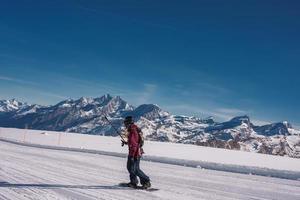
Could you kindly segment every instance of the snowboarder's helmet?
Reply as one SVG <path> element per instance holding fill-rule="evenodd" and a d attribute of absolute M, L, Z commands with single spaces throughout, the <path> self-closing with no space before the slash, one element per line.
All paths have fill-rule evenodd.
<path fill-rule="evenodd" d="M 132 116 L 129 116 L 125 117 L 124 123 L 126 126 L 132 124 L 133 122 L 133 117 Z"/>

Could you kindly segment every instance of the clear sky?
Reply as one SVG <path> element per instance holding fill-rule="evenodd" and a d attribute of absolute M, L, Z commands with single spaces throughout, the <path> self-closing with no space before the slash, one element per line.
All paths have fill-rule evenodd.
<path fill-rule="evenodd" d="M 83 96 L 97 97 L 107 93 L 120 96 L 131 104 L 154 103 L 175 114 L 195 115 L 201 117 L 213 116 L 220 120 L 226 120 L 233 116 L 247 114 L 256 122 L 270 122 L 288 120 L 298 127 L 300 123 L 300 1 L 278 0 L 267 1 L 261 0 L 218 0 L 173 1 L 155 0 L 104 0 L 53 0 L 49 1 L 31 0 L 26 1 L 0 0 L 0 99 L 16 98 L 30 103 L 47 104 L 54 104 L 66 98 L 77 98 Z"/>

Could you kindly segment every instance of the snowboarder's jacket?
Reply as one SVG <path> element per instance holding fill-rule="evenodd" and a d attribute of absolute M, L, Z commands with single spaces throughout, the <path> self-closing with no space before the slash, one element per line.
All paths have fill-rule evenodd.
<path fill-rule="evenodd" d="M 142 154 L 141 145 L 140 145 L 142 141 L 141 142 L 140 134 L 138 134 L 142 131 L 133 123 L 129 125 L 128 130 L 128 142 L 129 152 L 129 156 L 136 158 L 141 157 Z"/>

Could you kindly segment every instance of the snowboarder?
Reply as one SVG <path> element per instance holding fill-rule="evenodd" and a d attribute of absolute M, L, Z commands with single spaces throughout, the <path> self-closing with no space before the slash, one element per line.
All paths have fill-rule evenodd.
<path fill-rule="evenodd" d="M 150 179 L 140 168 L 140 159 L 143 153 L 142 144 L 143 146 L 143 141 L 141 129 L 135 125 L 132 116 L 127 116 L 124 121 L 124 124 L 126 129 L 128 133 L 128 138 L 127 142 L 122 141 L 122 146 L 127 143 L 129 150 L 129 151 L 127 163 L 127 169 L 129 173 L 130 177 L 130 181 L 127 185 L 130 187 L 137 188 L 138 181 L 137 177 L 139 177 L 140 181 L 141 184 L 143 189 L 146 189 L 151 187 Z"/>

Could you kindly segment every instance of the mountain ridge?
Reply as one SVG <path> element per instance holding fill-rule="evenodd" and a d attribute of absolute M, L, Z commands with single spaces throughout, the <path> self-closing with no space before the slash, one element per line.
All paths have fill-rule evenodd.
<path fill-rule="evenodd" d="M 123 118 L 128 115 L 132 115 L 145 134 L 146 139 L 150 140 L 183 143 L 222 148 L 233 149 L 278 155 L 286 155 L 292 157 L 300 157 L 300 131 L 293 128 L 291 124 L 285 121 L 258 126 L 253 124 L 247 115 L 235 117 L 228 121 L 222 122 L 216 122 L 212 118 L 202 119 L 194 117 L 179 115 L 174 115 L 162 109 L 156 104 L 143 104 L 136 107 L 129 104 L 119 96 L 113 96 L 107 94 L 97 98 L 83 97 L 75 100 L 69 99 L 59 102 L 55 105 L 45 106 L 20 102 L 15 99 L 9 100 L 0 100 L 0 126 L 4 127 L 25 128 L 44 130 L 73 132 L 87 134 L 97 134 L 115 136 L 117 135 L 114 129 L 103 117 L 107 116 L 111 121 L 114 126 L 121 130 L 123 123 Z"/>

